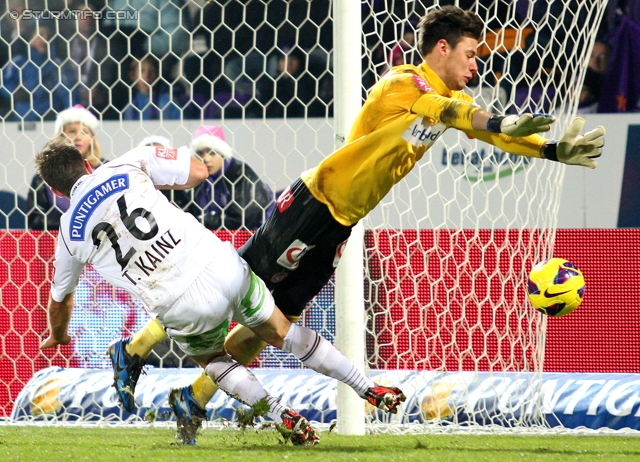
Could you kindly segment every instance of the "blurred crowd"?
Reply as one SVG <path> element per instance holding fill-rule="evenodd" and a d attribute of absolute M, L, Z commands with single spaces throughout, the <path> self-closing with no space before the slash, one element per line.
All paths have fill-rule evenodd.
<path fill-rule="evenodd" d="M 5 120 L 52 120 L 59 111 L 77 104 L 91 108 L 105 119 L 144 120 L 161 119 L 210 119 L 223 117 L 325 117 L 331 115 L 332 87 L 330 56 L 332 33 L 329 17 L 330 2 L 283 1 L 261 2 L 166 0 L 71 0 L 6 0 L 0 7 L 0 65 L 2 69 L 2 90 L 0 94 L 0 116 Z M 74 11 L 73 17 L 54 18 L 60 11 Z"/>
<path fill-rule="evenodd" d="M 204 119 L 247 117 L 328 117 L 332 115 L 333 84 L 331 2 L 310 2 L 303 0 L 246 1 L 206 0 L 6 0 L 0 7 L 0 65 L 3 73 L 0 94 L 0 117 L 5 120 L 51 120 L 63 109 L 79 104 L 100 114 L 103 120 Z M 518 110 L 534 102 L 552 111 L 556 93 L 573 91 L 572 82 L 584 77 L 580 106 L 582 112 L 624 112 L 640 110 L 636 80 L 624 83 L 618 70 L 629 61 L 640 60 L 634 41 L 640 37 L 640 0 L 610 0 L 585 75 L 571 75 L 573 68 L 567 65 L 573 53 L 584 52 L 586 36 L 579 32 L 567 33 L 571 22 L 578 20 L 587 31 L 592 18 L 578 0 L 550 0 L 545 2 L 490 0 L 440 0 L 440 5 L 457 4 L 463 8 L 476 9 L 490 31 L 479 50 L 481 87 L 495 88 L 501 111 Z M 366 46 L 363 50 L 363 89 L 369 88 L 391 65 L 422 61 L 415 49 L 414 31 L 419 17 L 435 1 L 412 2 L 370 0 L 362 3 L 362 20 Z M 73 11 L 73 16 L 55 19 L 56 12 Z"/>

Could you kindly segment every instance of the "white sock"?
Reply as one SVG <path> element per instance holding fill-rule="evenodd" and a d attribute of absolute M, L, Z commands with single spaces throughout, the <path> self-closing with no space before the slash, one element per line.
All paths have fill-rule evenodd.
<path fill-rule="evenodd" d="M 267 416 L 277 423 L 282 423 L 281 414 L 286 408 L 279 403 L 276 398 L 269 395 L 259 382 L 253 373 L 244 366 L 237 362 L 229 355 L 214 358 L 207 366 L 205 370 L 217 386 L 230 396 L 235 398 L 248 405 L 252 406 L 262 399 L 266 397 L 270 406 Z"/>
<path fill-rule="evenodd" d="M 336 379 L 350 386 L 362 397 L 367 389 L 375 386 L 374 382 L 360 371 L 329 342 L 317 333 L 303 326 L 292 324 L 284 340 L 283 350 L 292 353 L 304 364 L 315 371 Z"/>

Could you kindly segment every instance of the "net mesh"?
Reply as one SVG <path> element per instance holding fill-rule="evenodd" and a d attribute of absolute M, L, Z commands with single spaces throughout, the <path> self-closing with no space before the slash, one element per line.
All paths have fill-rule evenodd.
<path fill-rule="evenodd" d="M 137 301 L 109 286 L 89 267 L 82 277 L 72 322 L 74 343 L 53 354 L 36 349 L 46 330 L 46 306 L 56 230 L 34 228 L 33 215 L 49 216 L 54 207 L 42 208 L 32 187 L 33 156 L 53 134 L 55 114 L 77 103 L 89 108 L 101 121 L 97 135 L 104 160 L 114 159 L 150 135 L 166 136 L 172 145 L 188 144 L 199 125 L 222 124 L 235 156 L 247 162 L 274 193 L 333 150 L 333 48 L 331 2 L 284 1 L 210 2 L 79 2 L 66 10 L 63 2 L 25 2 L 10 0 L 2 4 L 0 54 L 3 63 L 0 105 L 4 151 L 1 182 L 4 226 L 0 243 L 2 250 L 2 340 L 0 406 L 5 417 L 11 412 L 14 399 L 34 373 L 47 366 L 101 368 L 110 366 L 103 352 L 112 338 L 133 332 L 147 320 Z M 367 306 L 366 351 L 368 367 L 385 371 L 414 371 L 516 373 L 536 391 L 544 357 L 545 322 L 526 302 L 526 275 L 532 264 L 552 254 L 563 169 L 561 165 L 512 156 L 449 131 L 428 151 L 418 165 L 367 218 L 365 295 Z M 362 2 L 362 95 L 393 65 L 421 61 L 415 50 L 415 31 L 419 18 L 434 5 L 455 4 L 474 11 L 486 22 L 488 31 L 479 48 L 479 77 L 468 88 L 480 106 L 502 113 L 543 110 L 560 116 L 550 137 L 558 136 L 575 110 L 589 54 L 607 0 L 406 2 L 369 0 Z M 459 397 L 454 384 L 435 380 L 417 399 L 421 410 L 391 418 L 369 411 L 369 423 L 409 423 L 462 424 L 460 416 L 448 408 Z M 333 341 L 335 322 L 332 282 L 311 304 L 302 321 Z M 519 405 L 530 410 L 499 423 L 512 427 L 545 424 L 535 392 Z M 155 351 L 150 362 L 159 367 L 184 367 L 193 365 L 168 344 Z M 301 368 L 296 359 L 269 348 L 252 366 Z M 219 235 L 240 247 L 251 231 L 227 231 L 224 226 Z M 485 423 L 486 408 L 465 415 L 465 423 Z M 185 199 L 199 217 L 205 212 L 193 194 Z"/>

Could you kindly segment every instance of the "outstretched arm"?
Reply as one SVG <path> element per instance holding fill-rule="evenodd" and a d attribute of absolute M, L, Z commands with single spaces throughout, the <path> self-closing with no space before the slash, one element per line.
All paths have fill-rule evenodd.
<path fill-rule="evenodd" d="M 484 131 L 475 131 L 467 132 L 469 136 L 484 141 L 512 154 L 543 158 L 571 165 L 580 165 L 590 168 L 594 168 L 598 165 L 594 159 L 600 157 L 604 143 L 605 130 L 602 125 L 584 135 L 580 135 L 585 123 L 583 118 L 575 118 L 559 141 L 547 139 L 535 134 L 527 137 L 511 137 Z"/>
<path fill-rule="evenodd" d="M 416 101 L 411 110 L 421 116 L 441 121 L 445 124 L 460 130 L 469 131 L 483 131 L 515 137 L 524 137 L 534 134 L 549 131 L 551 125 L 556 118 L 548 114 L 536 113 L 527 113 L 520 115 L 513 115 L 505 116 L 492 114 L 482 109 L 470 100 L 444 97 L 431 92 L 423 95 Z"/>

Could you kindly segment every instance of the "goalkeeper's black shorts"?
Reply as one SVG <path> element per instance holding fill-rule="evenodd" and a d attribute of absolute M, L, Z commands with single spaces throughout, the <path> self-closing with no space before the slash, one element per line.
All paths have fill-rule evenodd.
<path fill-rule="evenodd" d="M 300 316 L 310 300 L 318 294 L 334 273 L 343 249 L 350 234 L 352 226 L 344 226 L 335 220 L 326 205 L 316 200 L 301 180 L 297 179 L 293 184 L 282 193 L 272 214 L 239 251 L 252 269 L 265 283 L 272 292 L 276 304 L 286 316 Z"/>

